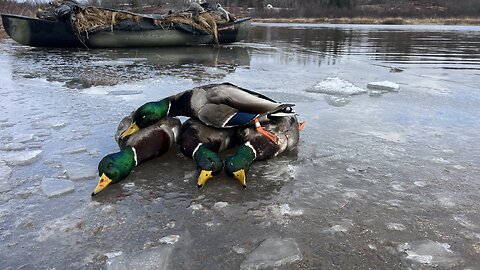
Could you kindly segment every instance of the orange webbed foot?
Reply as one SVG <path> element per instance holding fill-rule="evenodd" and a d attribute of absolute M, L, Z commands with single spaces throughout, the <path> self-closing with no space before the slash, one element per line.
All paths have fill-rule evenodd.
<path fill-rule="evenodd" d="M 300 122 L 298 127 L 299 131 L 302 131 L 304 129 L 306 122 L 304 121 L 305 122 Z"/>

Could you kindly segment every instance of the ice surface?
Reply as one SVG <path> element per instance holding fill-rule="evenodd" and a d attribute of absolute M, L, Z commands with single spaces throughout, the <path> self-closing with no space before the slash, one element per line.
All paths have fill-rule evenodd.
<path fill-rule="evenodd" d="M 400 244 L 397 248 L 398 252 L 403 252 L 407 255 L 406 258 L 410 260 L 418 262 L 422 264 L 437 266 L 442 267 L 452 267 L 459 264 L 463 260 L 450 249 L 450 245 L 447 243 L 441 243 L 436 241 L 426 240 L 414 241 L 416 242 Z"/>
<path fill-rule="evenodd" d="M 3 157 L 5 161 L 8 165 L 16 166 L 17 165 L 27 165 L 32 163 L 39 157 L 42 152 L 41 150 L 35 150 L 31 151 L 25 151 L 12 153 L 8 153 Z"/>
<path fill-rule="evenodd" d="M 45 194 L 50 198 L 53 197 L 57 197 L 73 191 L 75 188 L 75 186 L 73 182 L 69 180 L 52 179 L 48 178 L 42 180 L 42 189 Z"/>
<path fill-rule="evenodd" d="M 338 77 L 330 77 L 320 82 L 311 88 L 306 90 L 308 92 L 321 93 L 333 95 L 352 95 L 366 93 L 366 90 L 357 86 L 351 82 L 345 80 Z"/>
<path fill-rule="evenodd" d="M 62 165 L 69 179 L 74 180 L 83 180 L 92 179 L 97 177 L 96 167 L 88 165 L 81 163 L 73 162 L 69 162 Z"/>
<path fill-rule="evenodd" d="M 173 245 L 164 245 L 161 246 L 128 254 L 124 254 L 108 259 L 106 265 L 106 270 L 131 270 L 135 269 L 142 270 L 160 270 L 164 269 L 167 270 L 169 262 L 173 249 Z"/>
<path fill-rule="evenodd" d="M 266 269 L 403 269 L 475 269 L 480 263 L 480 234 L 478 194 L 479 147 L 469 147 L 480 138 L 478 109 L 480 98 L 478 74 L 480 59 L 474 53 L 480 42 L 480 25 L 471 32 L 406 32 L 400 36 L 413 46 L 405 45 L 396 31 L 347 30 L 309 26 L 307 31 L 291 30 L 290 26 L 258 25 L 249 40 L 276 47 L 271 52 L 238 45 L 250 59 L 244 66 L 236 66 L 237 55 L 229 63 L 221 62 L 223 48 L 205 48 L 214 53 L 213 66 L 228 68 L 229 74 L 209 76 L 204 52 L 193 56 L 189 50 L 181 50 L 181 63 L 157 64 L 153 58 L 168 55 L 157 48 L 151 50 L 94 50 L 82 53 L 59 50 L 33 50 L 10 41 L 0 42 L 0 78 L 10 86 L 0 85 L 0 117 L 8 127 L 0 135 L 0 146 L 10 143 L 23 143 L 30 152 L 34 143 L 42 152 L 40 158 L 28 166 L 8 166 L 3 160 L 7 151 L 0 151 L 5 185 L 0 194 L 0 263 L 4 268 L 75 269 L 105 269 L 107 259 L 114 265 L 125 261 L 124 268 L 132 268 L 132 260 L 142 267 L 139 257 L 157 248 L 173 247 L 168 269 L 238 269 L 265 239 L 295 238 L 304 260 Z M 176 146 L 164 157 L 143 164 L 128 180 L 99 196 L 89 197 L 98 176 L 84 181 L 73 181 L 74 173 L 64 162 L 79 162 L 95 171 L 104 152 L 117 149 L 113 135 L 120 119 L 145 102 L 158 99 L 200 85 L 226 81 L 259 92 L 284 103 L 293 102 L 301 120 L 307 121 L 307 127 L 302 131 L 298 151 L 253 166 L 249 176 L 254 188 L 243 190 L 222 172 L 210 188 L 199 190 L 195 187 L 196 173 L 194 164 L 183 157 Z M 426 238 L 452 245 L 451 249 L 461 260 L 459 265 L 435 267 L 435 256 L 415 249 Z M 150 51 L 140 69 L 154 79 L 144 80 L 135 70 L 112 68 L 92 70 L 91 61 L 115 59 Z M 333 94 L 309 93 L 306 89 L 333 75 L 369 91 L 365 94 L 351 96 L 340 87 Z M 95 73 L 99 79 L 85 80 L 95 83 L 106 77 L 120 77 L 104 81 L 116 84 L 96 88 L 102 95 L 66 89 L 63 84 L 80 73 L 85 77 Z M 72 180 L 75 186 L 74 192 L 49 200 L 42 190 L 42 180 L 49 177 Z M 385 80 L 398 82 L 402 91 L 393 94 L 387 91 L 367 89 L 367 83 Z M 383 62 L 403 62 L 409 72 L 392 74 L 371 64 Z M 396 250 L 397 244 L 409 242 L 411 255 L 427 256 L 425 265 Z M 140 95 L 119 95 L 126 90 L 143 91 Z M 412 62 L 427 59 L 441 58 L 437 64 L 426 61 Z M 448 42 L 432 42 L 431 36 L 436 36 Z M 173 235 L 181 235 L 175 244 L 163 244 L 174 240 Z M 375 91 L 386 98 L 368 97 Z M 17 134 L 30 134 L 24 140 L 18 139 Z M 326 104 L 339 105 L 350 99 L 346 106 L 336 107 Z M 94 207 L 84 208 L 91 202 L 98 202 Z M 221 156 L 236 153 L 232 148 Z M 32 129 L 35 122 L 46 124 Z"/>
<path fill-rule="evenodd" d="M 254 250 L 247 255 L 245 261 L 241 263 L 240 269 L 263 269 L 273 267 L 278 267 L 282 265 L 294 262 L 303 259 L 297 243 L 294 238 L 287 238 L 283 239 L 279 238 L 271 238 L 264 241 Z"/>
<path fill-rule="evenodd" d="M 367 84 L 367 88 L 369 89 L 376 90 L 382 90 L 387 91 L 394 92 L 398 91 L 400 87 L 399 84 L 393 82 L 387 81 L 380 81 L 376 82 L 371 82 Z"/>

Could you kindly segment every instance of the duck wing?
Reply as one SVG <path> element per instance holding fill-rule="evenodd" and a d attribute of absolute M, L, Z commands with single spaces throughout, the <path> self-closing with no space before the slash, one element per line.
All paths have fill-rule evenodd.
<path fill-rule="evenodd" d="M 229 83 L 224 83 L 209 88 L 205 91 L 207 103 L 218 104 L 224 104 L 236 109 L 241 112 L 261 114 L 276 110 L 282 104 L 260 94 L 234 85 Z M 289 104 L 288 107 L 294 106 L 293 104 Z"/>
<path fill-rule="evenodd" d="M 292 104 L 279 104 L 273 109 L 269 111 L 257 112 L 246 112 L 230 106 L 226 104 L 216 104 L 210 103 L 205 105 L 197 111 L 197 115 L 198 119 L 207 125 L 212 126 L 219 128 L 228 128 L 241 126 L 248 125 L 252 124 L 254 119 L 261 117 L 279 113 L 283 113 L 287 110 L 290 114 Z"/>

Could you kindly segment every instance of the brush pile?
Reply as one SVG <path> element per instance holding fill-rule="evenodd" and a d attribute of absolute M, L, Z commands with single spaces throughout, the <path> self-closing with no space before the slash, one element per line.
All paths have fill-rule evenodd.
<path fill-rule="evenodd" d="M 198 9 L 189 7 L 188 9 L 163 15 L 146 15 L 129 12 L 89 6 L 82 6 L 76 2 L 72 1 L 55 1 L 50 3 L 51 8 L 37 12 L 37 17 L 44 19 L 69 21 L 79 36 L 88 39 L 88 34 L 100 31 L 128 30 L 133 31 L 164 29 L 174 29 L 186 31 L 195 34 L 206 34 L 211 35 L 214 42 L 218 44 L 218 31 L 217 24 L 225 23 L 229 21 L 233 21 L 234 17 L 230 13 L 225 13 L 223 8 L 220 12 L 217 8 L 211 9 Z"/>

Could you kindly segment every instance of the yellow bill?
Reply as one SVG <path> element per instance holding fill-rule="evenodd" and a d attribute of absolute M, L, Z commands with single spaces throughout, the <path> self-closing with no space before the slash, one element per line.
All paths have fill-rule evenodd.
<path fill-rule="evenodd" d="M 197 186 L 198 188 L 202 188 L 205 185 L 206 181 L 213 177 L 213 171 L 201 170 L 200 174 L 199 174 L 197 182 Z"/>
<path fill-rule="evenodd" d="M 129 135 L 130 135 L 139 130 L 141 129 L 136 125 L 136 122 L 133 122 L 129 127 L 129 128 L 122 133 L 120 137 L 122 139 Z"/>
<path fill-rule="evenodd" d="M 240 169 L 240 170 L 233 172 L 234 178 L 238 180 L 244 189 L 245 187 L 246 189 L 246 175 L 244 169 Z"/>
<path fill-rule="evenodd" d="M 106 173 L 103 173 L 100 178 L 99 181 L 99 182 L 95 188 L 95 189 L 91 195 L 92 196 L 94 196 L 101 191 L 113 181 L 104 174 Z"/>

